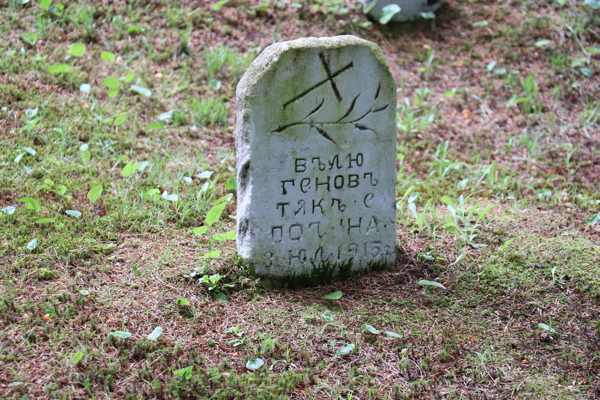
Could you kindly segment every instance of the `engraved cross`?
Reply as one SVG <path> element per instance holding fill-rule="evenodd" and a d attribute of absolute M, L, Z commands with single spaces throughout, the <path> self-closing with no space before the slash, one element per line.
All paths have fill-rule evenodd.
<path fill-rule="evenodd" d="M 330 82 L 332 88 L 339 103 L 343 100 L 337 88 L 334 78 L 349 69 L 353 67 L 353 62 L 349 63 L 337 71 L 331 73 L 331 71 L 323 53 L 320 53 L 319 56 L 322 64 L 327 76 L 327 78 L 320 81 L 315 84 L 290 100 L 283 104 L 283 108 L 286 108 L 288 105 L 301 98 L 320 86 L 328 82 Z"/>

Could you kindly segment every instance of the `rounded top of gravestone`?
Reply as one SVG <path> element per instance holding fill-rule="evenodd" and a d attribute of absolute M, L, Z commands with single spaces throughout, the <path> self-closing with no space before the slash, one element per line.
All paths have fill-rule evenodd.
<path fill-rule="evenodd" d="M 303 53 L 312 51 L 316 52 L 329 51 L 339 49 L 346 49 L 349 47 L 356 47 L 367 48 L 371 50 L 374 57 L 381 64 L 382 70 L 387 72 L 390 79 L 393 79 L 388 67 L 383 53 L 378 45 L 374 43 L 352 35 L 341 35 L 341 36 L 317 38 L 313 37 L 303 38 L 274 44 L 267 47 L 254 61 L 245 73 L 237 86 L 238 91 L 237 96 L 250 95 L 244 91 L 255 87 L 258 82 L 269 69 L 273 65 L 277 63 L 284 53 L 297 53 L 301 57 Z"/>

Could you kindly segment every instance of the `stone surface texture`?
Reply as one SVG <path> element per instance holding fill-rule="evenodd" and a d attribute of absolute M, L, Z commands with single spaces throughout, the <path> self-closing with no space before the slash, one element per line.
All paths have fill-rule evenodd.
<path fill-rule="evenodd" d="M 376 265 L 382 267 L 395 261 L 395 222 L 396 86 L 381 51 L 377 45 L 353 36 L 340 36 L 331 38 L 307 38 L 275 44 L 266 48 L 250 67 L 237 86 L 237 245 L 239 254 L 251 265 L 257 275 L 276 279 L 311 274 L 320 268 L 335 265 L 341 276 L 340 264 L 354 272 Z"/>
<path fill-rule="evenodd" d="M 426 12 L 434 12 L 441 6 L 442 0 L 437 1 L 429 0 L 357 0 L 358 3 L 362 4 L 365 9 L 375 2 L 376 4 L 369 10 L 368 15 L 372 18 L 378 21 L 381 15 L 381 10 L 386 6 L 390 4 L 397 4 L 401 9 L 401 11 L 393 16 L 391 21 L 396 22 L 402 22 L 421 17 L 419 13 Z"/>

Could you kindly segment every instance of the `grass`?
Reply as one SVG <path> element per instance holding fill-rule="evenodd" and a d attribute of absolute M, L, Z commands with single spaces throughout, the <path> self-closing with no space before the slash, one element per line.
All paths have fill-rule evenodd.
<path fill-rule="evenodd" d="M 590 399 L 599 395 L 600 319 L 600 216 L 600 154 L 597 11 L 575 2 L 492 4 L 449 0 L 434 19 L 395 26 L 368 25 L 350 1 L 311 1 L 299 8 L 288 2 L 229 2 L 216 9 L 209 2 L 181 6 L 163 1 L 105 5 L 98 2 L 70 2 L 62 9 L 9 0 L 0 3 L 0 227 L 0 398 L 320 398 L 326 399 L 497 398 Z M 273 41 L 351 33 L 381 44 L 398 85 L 397 265 L 388 269 L 320 288 L 268 290 L 238 261 L 230 235 L 235 225 L 235 85 L 255 56 Z M 248 360 L 262 358 L 266 364 L 253 372 L 246 367 Z M 335 290 L 344 292 L 340 300 L 322 299 Z M 419 284 L 422 279 L 442 283 L 445 289 Z M 85 45 L 84 54 L 72 55 L 75 42 Z M 89 191 L 100 185 L 103 191 L 96 199 Z M 340 347 L 355 345 L 348 354 L 339 354 Z M 104 60 L 102 52 L 112 52 L 115 61 Z M 161 336 L 147 337 L 160 325 Z"/>

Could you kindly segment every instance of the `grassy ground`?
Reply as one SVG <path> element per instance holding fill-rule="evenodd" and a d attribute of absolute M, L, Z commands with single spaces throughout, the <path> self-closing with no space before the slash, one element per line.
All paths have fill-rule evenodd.
<path fill-rule="evenodd" d="M 302 2 L 237 0 L 227 2 L 105 1 L 54 3 L 45 11 L 36 1 L 0 0 L 0 267 L 0 398 L 124 398 L 507 399 L 591 399 L 600 396 L 600 47 L 599 11 L 579 1 L 448 1 L 433 19 L 396 26 L 370 25 L 350 1 L 328 0 Z M 259 51 L 273 42 L 307 36 L 329 36 L 354 33 L 381 45 L 398 84 L 398 261 L 396 267 L 321 288 L 267 291 L 237 261 L 231 234 L 235 224 L 235 84 Z M 253 372 L 245 365 L 258 357 L 266 363 Z M 423 279 L 442 283 L 445 289 L 416 284 Z M 323 295 L 342 290 L 340 300 L 325 300 Z M 340 349 L 350 343 L 355 347 L 345 355 Z"/>

